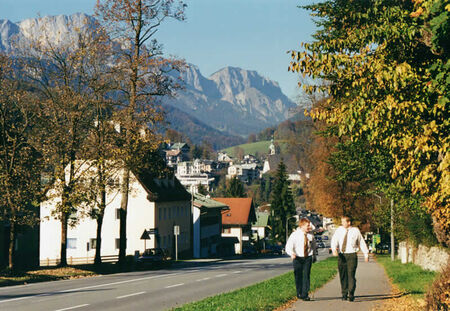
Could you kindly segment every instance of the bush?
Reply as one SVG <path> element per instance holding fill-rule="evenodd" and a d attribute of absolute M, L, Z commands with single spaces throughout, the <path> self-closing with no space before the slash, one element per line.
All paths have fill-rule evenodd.
<path fill-rule="evenodd" d="M 442 272 L 440 276 L 434 281 L 431 288 L 426 296 L 427 310 L 432 311 L 448 311 L 450 308 L 450 261 Z"/>

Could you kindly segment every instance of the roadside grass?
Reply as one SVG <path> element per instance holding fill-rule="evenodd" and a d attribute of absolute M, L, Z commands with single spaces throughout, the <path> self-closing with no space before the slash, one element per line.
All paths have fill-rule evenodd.
<path fill-rule="evenodd" d="M 60 268 L 56 268 L 40 269 L 29 271 L 23 271 L 13 272 L 6 270 L 0 272 L 0 286 L 8 286 L 17 285 L 40 282 L 59 280 L 93 276 L 98 274 L 96 272 L 80 268 L 68 267 Z"/>
<path fill-rule="evenodd" d="M 272 310 L 285 304 L 296 297 L 296 293 L 293 272 L 289 272 L 282 275 L 251 286 L 215 296 L 209 297 L 203 300 L 196 302 L 187 304 L 172 310 L 179 311 L 210 311 L 214 310 L 229 311 Z M 311 292 L 322 286 L 336 275 L 337 271 L 337 259 L 332 257 L 313 264 L 311 274 Z"/>
<path fill-rule="evenodd" d="M 423 299 L 429 288 L 437 275 L 437 273 L 435 272 L 424 270 L 419 266 L 411 263 L 402 264 L 400 260 L 391 261 L 390 255 L 376 255 L 376 261 L 383 265 L 387 274 L 392 281 L 399 289 L 407 294 L 411 294 L 411 297 L 415 299 Z"/>

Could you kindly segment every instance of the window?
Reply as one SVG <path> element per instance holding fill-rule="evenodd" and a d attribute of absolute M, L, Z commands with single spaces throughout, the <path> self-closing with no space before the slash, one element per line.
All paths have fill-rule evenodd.
<path fill-rule="evenodd" d="M 172 208 L 168 208 L 168 219 L 171 219 L 172 215 Z"/>
<path fill-rule="evenodd" d="M 180 213 L 180 208 L 178 205 L 176 208 L 176 217 L 179 217 Z"/>
<path fill-rule="evenodd" d="M 168 209 L 164 208 L 164 220 L 167 219 L 167 210 Z"/>
<path fill-rule="evenodd" d="M 116 238 L 115 241 L 115 247 L 116 249 L 120 249 L 120 238 Z"/>
<path fill-rule="evenodd" d="M 225 233 L 231 233 L 231 228 L 223 228 L 222 232 Z"/>
<path fill-rule="evenodd" d="M 68 238 L 67 241 L 67 249 L 76 249 L 76 245 L 77 239 L 75 238 Z"/>
<path fill-rule="evenodd" d="M 158 211 L 159 216 L 159 220 L 163 219 L 162 218 L 162 208 L 159 208 Z"/>
<path fill-rule="evenodd" d="M 91 238 L 90 241 L 90 247 L 91 249 L 95 249 L 96 248 L 97 240 L 95 238 Z"/>
<path fill-rule="evenodd" d="M 120 220 L 120 208 L 117 208 L 116 210 L 116 214 L 115 218 L 116 220 Z"/>

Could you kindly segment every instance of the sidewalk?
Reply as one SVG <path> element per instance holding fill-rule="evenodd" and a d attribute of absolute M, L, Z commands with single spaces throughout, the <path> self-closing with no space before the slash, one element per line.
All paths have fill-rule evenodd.
<path fill-rule="evenodd" d="M 344 301 L 341 300 L 341 294 L 339 276 L 337 276 L 323 287 L 319 289 L 315 292 L 310 294 L 312 300 L 308 302 L 298 300 L 293 304 L 284 311 L 310 311 L 314 310 L 327 311 L 345 310 L 348 311 L 368 311 L 372 309 L 383 302 L 383 300 L 391 298 L 391 287 L 388 279 L 382 266 L 375 262 L 371 256 L 369 263 L 365 263 L 363 255 L 358 255 L 358 266 L 356 276 L 357 283 L 354 302 Z"/>

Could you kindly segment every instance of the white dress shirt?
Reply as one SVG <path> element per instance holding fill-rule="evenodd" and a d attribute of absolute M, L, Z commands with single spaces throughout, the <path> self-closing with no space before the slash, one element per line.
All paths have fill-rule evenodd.
<path fill-rule="evenodd" d="M 286 253 L 290 256 L 295 255 L 298 257 L 305 257 L 304 250 L 304 242 L 305 232 L 300 228 L 291 233 L 286 244 L 286 249 L 285 247 Z M 309 242 L 309 251 L 307 256 L 315 256 L 316 243 L 313 235 L 307 232 L 306 236 Z"/>
<path fill-rule="evenodd" d="M 355 253 L 361 250 L 366 258 L 368 258 L 369 251 L 366 244 L 364 239 L 361 234 L 360 230 L 356 227 L 350 227 L 346 229 L 341 225 L 335 232 L 331 240 L 331 246 L 332 250 L 337 250 L 342 253 L 342 248 L 345 236 L 346 231 L 348 230 L 346 248 L 345 253 Z"/>

